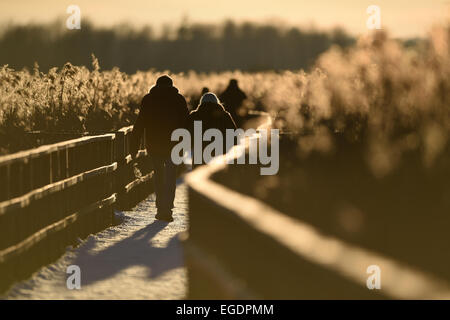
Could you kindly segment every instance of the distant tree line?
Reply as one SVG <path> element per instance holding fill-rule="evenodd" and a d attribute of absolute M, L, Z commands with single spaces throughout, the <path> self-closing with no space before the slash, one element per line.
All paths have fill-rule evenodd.
<path fill-rule="evenodd" d="M 8 64 L 17 70 L 25 67 L 32 68 L 35 61 L 39 64 L 41 70 L 45 71 L 54 66 L 60 66 L 69 61 L 76 65 L 90 65 L 92 52 L 98 57 L 103 69 L 110 69 L 115 66 L 128 73 L 133 73 L 138 70 L 170 70 L 174 72 L 193 70 L 200 72 L 220 71 L 237 69 L 247 71 L 277 70 L 309 68 L 318 56 L 334 44 L 344 47 L 351 45 L 355 40 L 340 28 L 328 31 L 305 30 L 295 27 L 287 27 L 271 24 L 237 23 L 230 21 L 215 25 L 182 23 L 175 27 L 165 27 L 157 37 L 151 28 L 134 29 L 126 25 L 120 25 L 107 29 L 94 27 L 91 23 L 83 21 L 81 30 L 66 30 L 62 21 L 58 20 L 50 24 L 44 25 L 29 24 L 24 26 L 12 25 L 4 28 L 0 35 L 0 65 Z"/>

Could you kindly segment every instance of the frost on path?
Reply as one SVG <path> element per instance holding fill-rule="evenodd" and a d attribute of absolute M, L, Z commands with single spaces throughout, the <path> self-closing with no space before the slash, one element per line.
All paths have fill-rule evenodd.
<path fill-rule="evenodd" d="M 156 209 L 153 194 L 135 207 L 132 211 L 118 212 L 124 220 L 119 226 L 112 227 L 89 237 L 79 247 L 70 250 L 55 263 L 41 269 L 30 279 L 14 286 L 7 295 L 5 299 L 181 299 L 185 297 L 187 280 L 183 259 L 182 248 L 177 234 L 187 229 L 187 186 L 181 183 L 177 188 L 176 193 L 174 215 L 174 222 L 168 224 L 154 219 Z M 67 274 L 66 270 L 69 265 L 78 265 L 81 270 L 81 290 L 69 290 L 66 285 Z"/>

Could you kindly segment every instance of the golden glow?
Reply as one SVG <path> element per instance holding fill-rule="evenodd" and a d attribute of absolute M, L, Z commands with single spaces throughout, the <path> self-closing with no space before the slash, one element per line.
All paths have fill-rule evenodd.
<path fill-rule="evenodd" d="M 110 0 L 41 0 L 37 1 L 25 0 L 16 0 L 12 1 L 0 0 L 0 23 L 11 22 L 26 23 L 32 21 L 38 22 L 51 20 L 57 17 L 67 17 L 66 9 L 69 4 L 76 4 L 80 6 L 82 13 L 82 17 L 87 17 L 98 25 L 108 26 L 124 22 L 129 22 L 137 26 L 148 24 L 159 27 L 163 24 L 178 24 L 183 17 L 188 17 L 190 21 L 201 22 L 219 22 L 231 17 L 236 20 L 266 21 L 271 20 L 302 26 L 314 26 L 318 28 L 328 28 L 336 26 L 342 26 L 350 32 L 356 34 L 367 32 L 366 25 L 367 15 L 366 8 L 373 3 L 381 7 L 382 27 L 389 30 L 394 37 L 424 36 L 433 24 L 449 18 L 450 1 L 444 0 L 376 0 L 319 0 L 315 1 L 303 0 L 219 0 L 215 1 L 207 0 L 128 0 L 124 1 Z"/>

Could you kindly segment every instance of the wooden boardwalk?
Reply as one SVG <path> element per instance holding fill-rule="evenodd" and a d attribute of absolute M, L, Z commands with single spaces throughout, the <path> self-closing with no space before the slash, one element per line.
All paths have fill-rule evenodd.
<path fill-rule="evenodd" d="M 130 211 L 115 212 L 123 218 L 123 223 L 117 226 L 109 228 L 86 239 L 77 248 L 68 250 L 57 262 L 42 268 L 33 275 L 30 279 L 15 285 L 3 298 L 10 299 L 180 299 L 185 298 L 187 289 L 187 279 L 182 247 L 178 236 L 180 232 L 186 231 L 188 224 L 188 208 L 187 187 L 180 178 L 176 193 L 174 216 L 174 222 L 169 224 L 154 219 L 156 208 L 153 194 Z M 67 275 L 66 270 L 69 265 L 79 265 L 81 272 L 81 290 L 68 290 L 66 283 Z"/>

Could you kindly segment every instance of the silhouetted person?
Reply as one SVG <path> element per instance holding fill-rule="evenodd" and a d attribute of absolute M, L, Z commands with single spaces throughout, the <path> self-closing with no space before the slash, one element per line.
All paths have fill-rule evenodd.
<path fill-rule="evenodd" d="M 228 86 L 225 90 L 220 96 L 220 99 L 232 116 L 235 121 L 241 123 L 241 118 L 239 115 L 239 111 L 244 101 L 247 97 L 245 93 L 239 88 L 237 79 L 230 79 Z"/>
<path fill-rule="evenodd" d="M 157 214 L 155 218 L 168 221 L 173 221 L 172 212 L 176 186 L 176 166 L 171 159 L 171 149 L 178 142 L 171 142 L 171 133 L 176 129 L 185 127 L 188 116 L 188 110 L 186 100 L 173 85 L 172 79 L 169 76 L 165 75 L 158 78 L 156 84 L 142 100 L 140 112 L 133 128 L 132 143 L 132 155 L 135 156 L 138 149 L 140 139 L 145 129 L 146 139 L 146 147 L 151 157 L 154 169 L 154 182 L 156 198 Z"/>
<path fill-rule="evenodd" d="M 195 167 L 194 142 L 194 121 L 202 121 L 202 135 L 206 130 L 214 128 L 219 130 L 222 134 L 223 138 L 223 153 L 227 153 L 225 140 L 226 138 L 226 129 L 236 129 L 236 125 L 230 113 L 226 111 L 215 94 L 208 92 L 202 96 L 199 106 L 189 114 L 188 122 L 188 126 L 191 136 L 192 145 L 191 150 L 193 162 L 193 169 Z M 202 156 L 204 148 L 211 142 L 208 141 L 203 143 L 202 148 Z M 203 157 L 200 160 L 204 164 Z"/>

